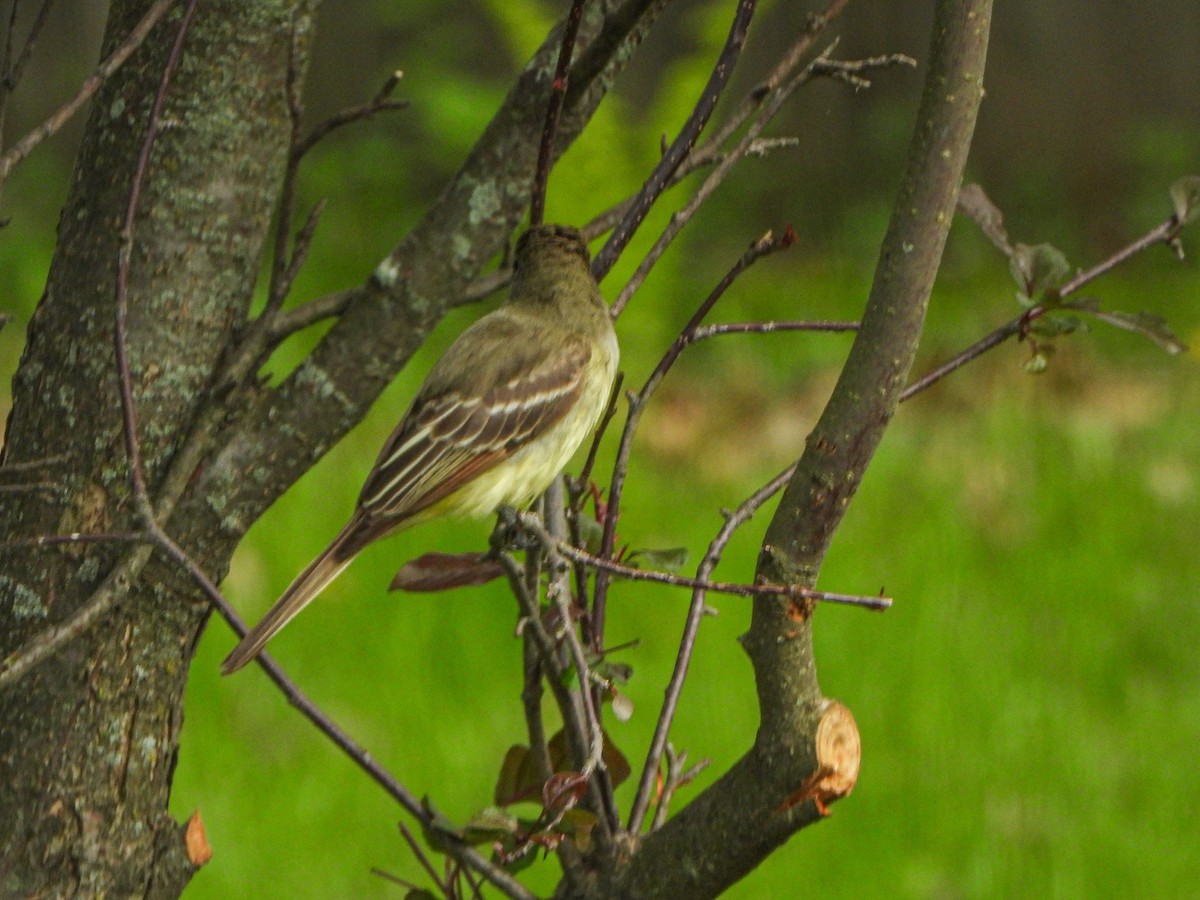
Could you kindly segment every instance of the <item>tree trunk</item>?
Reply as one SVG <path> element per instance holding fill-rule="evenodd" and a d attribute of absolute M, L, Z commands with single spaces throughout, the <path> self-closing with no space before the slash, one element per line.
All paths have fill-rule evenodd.
<path fill-rule="evenodd" d="M 185 439 L 231 335 L 247 315 L 291 131 L 284 84 L 291 54 L 302 76 L 308 40 L 291 53 L 294 22 L 311 18 L 313 2 L 211 0 L 200 5 L 169 91 L 136 222 L 129 292 L 129 349 L 147 480 L 152 496 L 175 452 Z M 180 579 L 154 564 L 108 615 L 0 697 L 0 892 L 7 896 L 174 896 L 195 869 L 183 849 L 180 827 L 166 814 L 189 660 L 209 610 L 180 591 Z M 6 464 L 56 458 L 46 475 L 54 491 L 27 494 L 4 509 L 0 529 L 7 536 L 134 530 L 113 349 L 116 270 L 122 222 L 152 103 L 184 9 L 180 3 L 95 99 L 60 224 L 56 251 L 17 376 L 6 444 Z M 5 656 L 52 622 L 60 622 L 88 598 L 127 549 L 94 545 L 10 556 L 0 583 L 0 628 Z M 106 54 L 119 42 L 150 4 L 143 0 L 115 2 L 104 41 Z M 224 556 L 207 553 L 209 562 L 224 565 Z"/>

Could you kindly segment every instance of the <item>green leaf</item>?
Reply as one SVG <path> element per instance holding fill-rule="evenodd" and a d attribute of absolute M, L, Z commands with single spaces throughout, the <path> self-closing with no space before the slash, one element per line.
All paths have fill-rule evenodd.
<path fill-rule="evenodd" d="M 1200 176 L 1185 176 L 1176 180 L 1170 187 L 1169 191 L 1175 215 L 1180 224 L 1188 224 L 1200 217 Z"/>
<path fill-rule="evenodd" d="M 554 829 L 572 838 L 573 842 L 578 850 L 585 853 L 591 848 L 591 834 L 598 820 L 597 816 L 593 813 L 583 809 L 575 808 L 566 811 Z"/>
<path fill-rule="evenodd" d="M 426 797 L 423 801 L 423 805 L 431 817 L 430 825 L 422 827 L 422 832 L 426 842 L 431 848 L 440 853 L 448 852 L 452 839 L 461 838 L 461 833 L 455 824 L 434 808 L 430 800 Z"/>
<path fill-rule="evenodd" d="M 603 536 L 603 527 L 596 519 L 581 511 L 578 516 L 578 526 L 580 538 L 584 549 L 593 554 L 600 552 Z"/>
<path fill-rule="evenodd" d="M 1071 267 L 1065 255 L 1052 245 L 1044 243 L 1033 246 L 1018 243 L 1014 246 L 1009 265 L 1010 273 L 1025 295 L 1032 298 L 1047 294 L 1061 286 L 1070 275 Z M 1049 295 L 1044 300 L 1057 303 L 1057 296 Z"/>
<path fill-rule="evenodd" d="M 686 565 L 689 553 L 687 547 L 675 547 L 677 548 L 633 550 L 626 559 L 626 563 L 632 567 L 645 568 L 672 573 L 676 573 Z"/>
<path fill-rule="evenodd" d="M 593 672 L 610 683 L 618 685 L 624 685 L 632 678 L 633 668 L 629 664 L 608 660 L 603 660 L 592 665 Z"/>
<path fill-rule="evenodd" d="M 1029 327 L 1030 332 L 1043 338 L 1052 338 L 1072 333 L 1084 327 L 1084 323 L 1076 316 L 1058 315 L 1045 315 L 1035 320 Z"/>
<path fill-rule="evenodd" d="M 469 819 L 463 828 L 463 839 L 468 843 L 475 845 L 491 843 L 505 836 L 516 833 L 519 827 L 517 818 L 504 810 L 491 805 L 478 812 Z"/>
<path fill-rule="evenodd" d="M 1115 311 L 1106 311 L 1094 310 L 1089 313 L 1096 318 L 1114 326 L 1146 337 L 1170 354 L 1175 355 L 1185 352 L 1188 348 L 1170 329 L 1162 317 L 1146 312 L 1130 313 Z"/>
<path fill-rule="evenodd" d="M 1048 357 L 1043 347 L 1031 357 L 1024 365 L 1024 370 L 1029 374 L 1035 375 L 1044 373 L 1048 366 Z"/>

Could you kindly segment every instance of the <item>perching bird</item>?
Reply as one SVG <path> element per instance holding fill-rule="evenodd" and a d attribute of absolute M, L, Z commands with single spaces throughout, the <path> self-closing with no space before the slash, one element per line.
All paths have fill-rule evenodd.
<path fill-rule="evenodd" d="M 539 225 L 526 232 L 517 243 L 509 299 L 458 337 L 433 367 L 404 417 L 386 442 L 365 483 L 353 515 L 331 544 L 303 571 L 221 665 L 224 675 L 238 670 L 254 658 L 269 640 L 326 587 L 367 544 L 414 524 L 442 515 L 484 517 L 503 505 L 523 509 L 547 487 L 594 428 L 609 399 L 618 359 L 618 346 L 609 311 L 590 272 L 588 248 L 577 229 L 559 225 Z"/>

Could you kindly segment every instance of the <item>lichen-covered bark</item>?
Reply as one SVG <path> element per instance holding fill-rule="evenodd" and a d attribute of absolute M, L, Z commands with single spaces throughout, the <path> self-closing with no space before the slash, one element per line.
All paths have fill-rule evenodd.
<path fill-rule="evenodd" d="M 168 521 L 168 530 L 212 575 L 222 575 L 236 544 L 253 520 L 363 414 L 471 278 L 495 253 L 526 207 L 553 43 L 538 53 L 442 198 L 359 290 L 347 313 L 303 366 L 280 387 L 255 395 L 253 386 L 211 389 L 244 325 L 282 175 L 290 128 L 286 91 L 289 57 L 302 81 L 318 0 L 205 0 L 200 5 L 171 87 L 140 204 L 129 289 L 129 347 L 146 475 L 152 496 L 199 421 L 225 422 Z M 110 614 L 0 695 L 0 896 L 173 897 L 181 892 L 193 872 L 177 824 L 166 815 L 187 671 L 209 608 L 177 569 L 152 560 Z M 62 218 L 46 291 L 29 329 L 26 349 L 16 376 L 5 450 L 7 464 L 52 458 L 53 491 L 7 496 L 0 512 L 0 539 L 70 532 L 126 531 L 136 526 L 130 501 L 113 350 L 116 265 L 121 223 L 150 108 L 183 9 L 180 3 L 96 97 Z M 150 551 L 112 544 L 6 553 L 0 571 L 0 659 L 79 608 L 121 559 L 138 571 Z M 559 132 L 563 147 L 578 134 L 666 0 L 589 3 L 581 67 Z M 104 52 L 116 45 L 149 4 L 146 0 L 116 0 L 111 11 Z"/>
<path fill-rule="evenodd" d="M 295 16 L 307 17 L 311 3 L 213 0 L 200 5 L 167 101 L 138 216 L 129 291 L 129 346 L 147 478 L 152 491 L 182 440 L 234 328 L 246 316 L 286 148 L 288 115 L 282 84 Z M 181 602 L 168 580 L 149 572 L 111 615 L 0 697 L 0 894 L 7 896 L 170 896 L 186 884 L 190 865 L 179 849 L 178 827 L 166 814 L 190 651 L 206 615 L 203 605 Z M 132 528 L 113 348 L 116 265 L 122 220 L 151 105 L 183 9 L 180 4 L 95 99 L 59 228 L 56 252 L 16 378 L 5 453 L 9 464 L 60 456 L 48 472 L 54 492 L 27 494 L 5 504 L 0 529 L 7 537 Z M 61 621 L 90 595 L 125 548 L 94 547 L 6 556 L 0 582 L 0 648 L 6 656 L 49 623 Z M 124 0 L 113 5 L 104 52 L 119 42 L 149 3 Z"/>
<path fill-rule="evenodd" d="M 926 81 L 905 173 L 882 248 L 865 314 L 844 371 L 813 433 L 766 534 L 756 577 L 775 583 L 813 585 L 827 549 L 896 406 L 915 355 L 929 296 L 951 219 L 983 89 L 983 74 L 991 12 L 991 0 L 939 0 Z M 596 896 L 640 898 L 714 897 L 743 876 L 798 830 L 822 817 L 818 803 L 796 797 L 815 768 L 817 727 L 825 707 L 813 657 L 811 610 L 764 596 L 754 601 L 751 628 L 742 640 L 755 670 L 761 719 L 754 747 L 722 777 L 657 832 L 645 837 L 626 870 Z"/>

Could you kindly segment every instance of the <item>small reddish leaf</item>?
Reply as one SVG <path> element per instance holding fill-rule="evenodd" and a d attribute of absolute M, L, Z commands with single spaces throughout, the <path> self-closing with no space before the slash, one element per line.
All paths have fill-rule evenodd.
<path fill-rule="evenodd" d="M 428 553 L 401 566 L 388 588 L 392 591 L 425 592 L 436 592 L 460 587 L 484 584 L 504 575 L 505 571 L 499 562 L 481 553 L 448 554 L 442 553 Z"/>
<path fill-rule="evenodd" d="M 628 779 L 631 773 L 631 767 L 625 756 L 612 741 L 607 733 L 605 733 L 602 751 L 602 759 L 614 788 L 618 786 Z"/>
<path fill-rule="evenodd" d="M 493 798 L 495 803 L 500 806 L 528 800 L 536 800 L 542 784 L 537 774 L 534 761 L 529 749 L 523 745 L 512 745 L 506 754 L 496 785 Z"/>
<path fill-rule="evenodd" d="M 587 776 L 579 772 L 568 771 L 557 773 L 547 780 L 542 790 L 543 805 L 547 811 L 556 814 L 560 814 L 576 806 L 586 793 L 587 787 Z"/>

